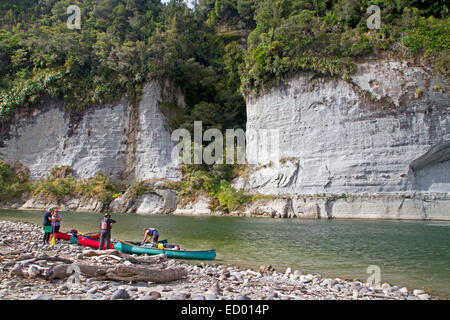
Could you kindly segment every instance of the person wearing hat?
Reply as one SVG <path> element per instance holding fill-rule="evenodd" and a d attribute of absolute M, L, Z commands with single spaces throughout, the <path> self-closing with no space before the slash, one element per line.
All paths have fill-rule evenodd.
<path fill-rule="evenodd" d="M 50 236 L 52 233 L 52 215 L 54 211 L 54 208 L 49 208 L 49 210 L 44 214 L 43 227 L 44 234 L 43 241 L 44 245 L 47 244 L 49 244 Z"/>
<path fill-rule="evenodd" d="M 111 215 L 107 213 L 106 213 L 103 218 L 101 222 L 100 242 L 99 246 L 99 250 L 102 250 L 104 245 L 106 244 L 105 249 L 109 249 L 110 245 L 111 237 L 111 232 L 112 224 L 117 222 L 115 220 L 111 219 Z"/>

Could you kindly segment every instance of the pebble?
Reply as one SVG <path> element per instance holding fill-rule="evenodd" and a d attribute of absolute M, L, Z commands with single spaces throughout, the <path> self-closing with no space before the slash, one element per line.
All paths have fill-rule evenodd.
<path fill-rule="evenodd" d="M 237 295 L 236 295 L 234 300 L 252 300 L 245 294 L 239 294 Z"/>
<path fill-rule="evenodd" d="M 117 300 L 121 299 L 123 300 L 130 299 L 130 295 L 128 293 L 125 289 L 118 289 L 112 294 L 111 299 L 112 300 Z"/>
<path fill-rule="evenodd" d="M 93 294 L 97 293 L 98 289 L 97 287 L 93 287 L 87 291 L 89 294 Z"/>
<path fill-rule="evenodd" d="M 402 295 L 404 295 L 408 294 L 408 289 L 406 287 L 402 287 L 399 291 Z"/>
<path fill-rule="evenodd" d="M 429 300 L 430 298 L 431 297 L 427 294 L 419 294 L 418 297 L 420 300 Z"/>
<path fill-rule="evenodd" d="M 31 300 L 54 300 L 49 295 L 43 294 L 38 294 L 33 296 L 32 295 Z"/>
<path fill-rule="evenodd" d="M 171 300 L 185 300 L 189 298 L 190 296 L 190 294 L 184 293 L 178 293 L 174 295 Z"/>
<path fill-rule="evenodd" d="M 89 293 L 88 296 L 89 299 L 94 300 L 102 299 L 102 295 L 98 294 Z"/>
<path fill-rule="evenodd" d="M 139 300 L 156 300 L 155 297 L 151 296 L 142 296 L 137 299 Z"/>
<path fill-rule="evenodd" d="M 211 287 L 209 288 L 208 293 L 209 293 L 213 294 L 218 295 L 220 294 L 221 290 L 220 286 L 216 283 Z"/>
<path fill-rule="evenodd" d="M 425 293 L 423 290 L 417 290 L 419 289 L 413 291 L 413 295 L 417 296 L 421 295 Z"/>
<path fill-rule="evenodd" d="M 150 296 L 154 298 L 154 299 L 158 299 L 161 298 L 161 293 L 157 291 L 150 291 L 152 292 L 148 293 L 148 296 Z"/>

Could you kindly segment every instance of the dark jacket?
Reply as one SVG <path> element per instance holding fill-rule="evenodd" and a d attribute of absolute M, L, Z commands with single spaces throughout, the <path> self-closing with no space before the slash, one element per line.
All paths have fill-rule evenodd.
<path fill-rule="evenodd" d="M 50 212 L 46 212 L 44 215 L 43 226 L 49 226 L 53 223 L 48 219 L 51 217 L 51 213 Z"/>

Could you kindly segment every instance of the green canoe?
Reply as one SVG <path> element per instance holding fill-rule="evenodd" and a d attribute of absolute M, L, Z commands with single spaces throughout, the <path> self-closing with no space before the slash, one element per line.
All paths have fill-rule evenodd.
<path fill-rule="evenodd" d="M 79 245 L 78 239 L 79 238 L 73 235 L 72 234 L 70 240 L 72 244 L 76 244 Z M 168 240 L 166 239 L 159 241 L 159 243 L 163 243 L 164 244 L 168 242 Z"/>
<path fill-rule="evenodd" d="M 114 243 L 114 248 L 120 251 L 125 253 L 136 254 L 145 254 L 152 255 L 165 254 L 169 258 L 183 259 L 202 260 L 214 260 L 216 255 L 215 250 L 196 251 L 178 250 L 163 249 L 153 248 L 145 246 L 141 246 L 137 243 L 133 243 L 119 240 L 115 240 Z"/>

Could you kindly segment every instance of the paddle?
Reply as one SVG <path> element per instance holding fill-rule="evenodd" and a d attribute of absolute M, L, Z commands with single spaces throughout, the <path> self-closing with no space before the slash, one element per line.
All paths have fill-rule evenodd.
<path fill-rule="evenodd" d="M 53 247 L 56 243 L 55 228 L 55 226 L 53 222 L 52 224 L 52 235 L 51 244 Z"/>

